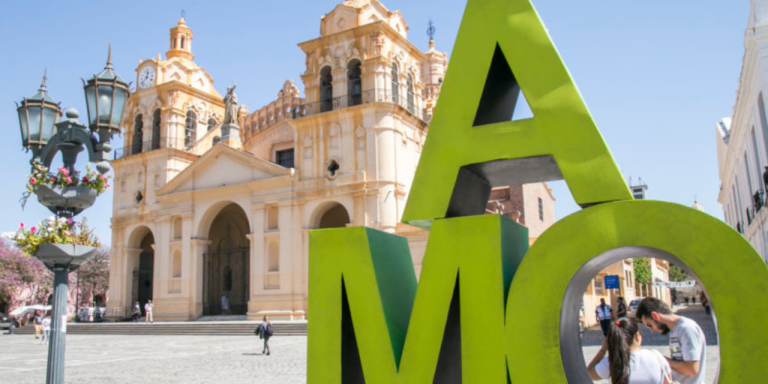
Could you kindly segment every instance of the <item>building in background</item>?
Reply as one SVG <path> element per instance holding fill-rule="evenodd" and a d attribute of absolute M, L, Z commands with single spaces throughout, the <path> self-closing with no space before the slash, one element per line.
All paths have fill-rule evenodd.
<path fill-rule="evenodd" d="M 647 284 L 638 283 L 636 273 L 636 264 L 643 263 L 637 258 L 628 258 L 612 264 L 600 271 L 590 283 L 587 288 L 583 298 L 583 303 L 586 315 L 585 320 L 587 328 L 598 324 L 594 315 L 596 307 L 600 304 L 600 299 L 603 299 L 612 306 L 615 316 L 617 312 L 618 297 L 623 297 L 627 306 L 633 299 L 648 297 L 655 297 L 671 305 L 672 302 L 670 288 L 654 286 L 653 282 L 669 282 L 669 275 L 670 263 L 664 259 L 647 258 L 650 275 Z M 630 177 L 629 182 L 630 190 L 635 200 L 646 199 L 648 187 L 640 177 L 635 185 Z M 618 276 L 619 289 L 608 289 L 605 285 L 605 276 Z"/>
<path fill-rule="evenodd" d="M 160 56 L 140 62 L 136 70 L 138 89 L 130 96 L 122 120 L 125 144 L 112 163 L 115 175 L 112 227 L 112 262 L 110 268 L 109 316 L 127 312 L 132 302 L 153 299 L 157 320 L 193 319 L 208 315 L 244 315 L 252 319 L 267 315 L 280 319 L 301 319 L 306 315 L 309 235 L 311 229 L 353 226 L 365 226 L 407 237 L 416 271 L 419 275 L 429 233 L 400 222 L 432 114 L 448 63 L 447 54 L 436 51 L 433 39 L 425 53 L 407 41 L 408 26 L 399 11 L 390 11 L 377 0 L 346 0 L 321 19 L 320 36 L 297 45 L 305 53 L 305 70 L 301 75 L 305 96 L 291 80 L 286 81 L 274 101 L 252 112 L 241 104 L 238 113 L 240 135 L 226 135 L 221 128 L 224 112 L 222 97 L 213 87 L 213 77 L 195 63 L 192 51 L 193 33 L 182 18 L 171 31 L 165 61 Z M 550 189 L 544 183 L 495 189 L 491 208 L 506 214 L 519 210 L 518 221 L 529 225 L 533 239 L 554 222 L 553 200 Z"/>
<path fill-rule="evenodd" d="M 486 209 L 486 214 L 501 214 L 514 221 L 527 227 L 529 232 L 529 245 L 532 245 L 541 234 L 554 223 L 554 203 L 555 199 L 550 188 L 544 182 L 520 185 L 497 187 L 492 189 Z"/>
<path fill-rule="evenodd" d="M 719 178 L 721 183 L 717 201 L 722 205 L 725 222 L 745 236 L 759 254 L 768 262 L 767 224 L 768 212 L 764 207 L 766 202 L 765 193 L 766 166 L 768 166 L 768 123 L 765 100 L 768 96 L 768 1 L 760 0 L 751 0 L 750 13 L 745 32 L 743 61 L 732 117 L 723 119 L 716 124 L 716 136 Z"/>

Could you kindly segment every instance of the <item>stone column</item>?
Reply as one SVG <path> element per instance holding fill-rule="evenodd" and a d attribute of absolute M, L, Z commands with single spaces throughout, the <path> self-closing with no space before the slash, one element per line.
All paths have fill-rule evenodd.
<path fill-rule="evenodd" d="M 123 293 L 124 303 L 125 303 L 124 307 L 127 313 L 124 315 L 129 316 L 130 314 L 130 310 L 133 304 L 133 297 L 138 288 L 139 287 L 134 286 L 134 275 L 133 277 L 134 270 L 138 269 L 139 265 L 140 254 L 143 250 L 141 248 L 125 247 L 123 250 L 124 258 L 121 264 L 123 275 L 126 280 L 123 286 L 125 290 Z"/>
<path fill-rule="evenodd" d="M 190 311 L 190 315 L 193 319 L 202 316 L 203 312 L 203 287 L 205 283 L 204 278 L 204 254 L 206 253 L 211 242 L 206 239 L 192 239 L 190 242 L 190 252 L 189 273 Z"/>
<path fill-rule="evenodd" d="M 386 119 L 380 122 L 391 126 L 379 127 L 375 128 L 377 167 L 375 178 L 380 186 L 377 201 L 379 214 L 377 226 L 380 230 L 390 231 L 394 231 L 396 225 L 398 220 L 397 215 L 397 199 L 395 186 L 398 160 L 396 154 L 397 146 L 396 133 L 394 128 L 390 124 L 394 125 L 395 122 L 391 119 Z"/>
<path fill-rule="evenodd" d="M 252 223 L 251 221 L 252 234 L 248 236 L 250 243 L 250 282 L 249 286 L 250 294 L 248 309 L 249 316 L 255 319 L 255 314 L 259 309 L 258 296 L 263 294 L 264 280 L 265 273 L 264 266 L 264 247 L 265 217 L 266 213 L 263 205 L 252 210 Z M 282 224 L 278 219 L 278 227 Z"/>

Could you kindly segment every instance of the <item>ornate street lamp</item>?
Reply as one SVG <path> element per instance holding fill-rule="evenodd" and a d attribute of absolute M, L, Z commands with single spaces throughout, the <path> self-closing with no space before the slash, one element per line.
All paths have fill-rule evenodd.
<path fill-rule="evenodd" d="M 74 109 L 67 110 L 65 120 L 60 122 L 61 109 L 47 93 L 44 78 L 40 90 L 30 98 L 25 98 L 17 107 L 23 146 L 33 152 L 31 161 L 33 172 L 43 166 L 49 169 L 56 153 L 61 152 L 64 165 L 71 175 L 76 175 L 74 167 L 79 152 L 87 150 L 90 162 L 94 162 L 98 171 L 103 174 L 109 170 L 108 154 L 111 150 L 111 136 L 119 131 L 119 122 L 126 102 L 130 94 L 129 87 L 115 72 L 112 67 L 110 47 L 106 68 L 87 82 L 83 81 L 88 111 L 89 128 L 78 122 L 79 113 Z M 46 383 L 63 384 L 65 341 L 68 274 L 97 253 L 94 247 L 70 244 L 40 244 L 34 256 L 54 272 L 54 294 L 52 314 L 52 331 L 50 336 Z M 93 204 L 97 196 L 97 191 L 89 187 L 52 185 L 38 185 L 36 192 L 39 202 L 60 217 L 72 218 Z"/>
<path fill-rule="evenodd" d="M 39 162 L 39 154 L 41 149 L 47 144 L 50 139 L 56 132 L 56 128 L 55 124 L 59 122 L 62 114 L 60 106 L 53 99 L 48 93 L 46 87 L 46 75 L 44 74 L 42 83 L 39 90 L 33 95 L 22 100 L 21 104 L 17 103 L 17 109 L 21 132 L 23 146 L 33 152 L 33 160 Z"/>
<path fill-rule="evenodd" d="M 101 72 L 87 81 L 83 80 L 88 116 L 88 123 L 91 130 L 98 135 L 100 144 L 97 149 L 102 161 L 106 162 L 108 153 L 111 149 L 110 140 L 113 134 L 120 133 L 119 124 L 125 104 L 130 94 L 129 85 L 114 71 L 111 61 L 111 47 L 110 45 L 106 67 Z"/>

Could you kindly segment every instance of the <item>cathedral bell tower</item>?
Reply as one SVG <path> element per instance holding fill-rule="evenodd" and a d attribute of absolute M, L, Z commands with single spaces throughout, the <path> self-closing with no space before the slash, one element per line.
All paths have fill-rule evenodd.
<path fill-rule="evenodd" d="M 193 60 L 194 56 L 191 52 L 191 46 L 193 35 L 192 30 L 188 28 L 183 17 L 182 17 L 176 26 L 170 29 L 170 49 L 166 53 L 166 57 L 169 59 L 175 57 L 181 57 L 189 60 Z"/>

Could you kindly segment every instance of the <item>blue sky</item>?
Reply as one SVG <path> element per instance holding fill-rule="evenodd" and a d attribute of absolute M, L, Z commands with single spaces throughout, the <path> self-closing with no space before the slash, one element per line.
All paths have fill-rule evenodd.
<path fill-rule="evenodd" d="M 743 51 L 743 38 L 749 11 L 749 1 L 599 1 L 533 0 L 536 7 L 625 177 L 641 178 L 649 187 L 648 198 L 692 205 L 695 195 L 708 213 L 722 219 L 722 209 L 717 202 L 718 182 L 714 124 L 732 113 Z M 0 5 L 0 50 L 5 58 L 0 63 L 0 121 L 4 122 L 5 139 L 0 140 L 0 163 L 5 171 L 0 190 L 0 232 L 15 230 L 20 222 L 31 224 L 51 215 L 32 198 L 22 212 L 19 202 L 29 170 L 29 155 L 22 151 L 14 102 L 32 94 L 38 89 L 44 68 L 48 68 L 48 90 L 56 101 L 79 110 L 84 122 L 85 107 L 81 80 L 103 69 L 108 43 L 112 42 L 114 67 L 124 79 L 135 82 L 135 69 L 139 61 L 164 54 L 168 47 L 168 33 L 185 9 L 188 26 L 194 30 L 193 50 L 197 62 L 213 76 L 216 88 L 224 95 L 227 86 L 236 80 L 239 101 L 253 111 L 273 100 L 287 78 L 299 84 L 305 58 L 296 44 L 319 36 L 319 18 L 333 9 L 340 1 L 312 1 L 289 2 L 267 1 L 143 1 L 11 2 Z M 450 53 L 466 2 L 457 0 L 383 1 L 390 10 L 400 10 L 409 26 L 409 41 L 426 51 L 428 39 L 425 32 L 429 18 L 435 21 L 437 49 Z M 103 195 L 83 215 L 109 245 L 112 192 Z M 556 218 L 562 218 L 578 209 L 562 181 L 554 184 Z M 122 146 L 122 138 L 116 138 L 116 147 Z M 83 168 L 85 157 L 81 155 L 79 166 Z"/>

